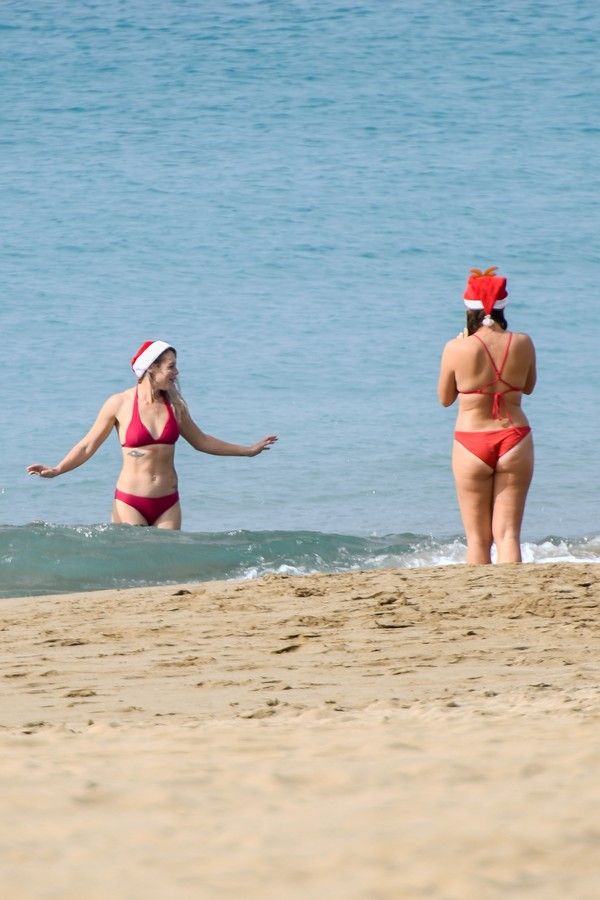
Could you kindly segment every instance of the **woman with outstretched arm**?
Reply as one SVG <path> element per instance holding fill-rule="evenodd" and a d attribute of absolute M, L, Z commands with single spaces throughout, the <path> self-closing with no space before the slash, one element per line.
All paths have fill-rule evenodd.
<path fill-rule="evenodd" d="M 116 524 L 145 525 L 168 529 L 181 529 L 181 515 L 177 477 L 174 465 L 175 445 L 180 435 L 196 450 L 213 455 L 249 457 L 257 456 L 277 441 L 276 435 L 269 435 L 249 446 L 230 443 L 204 433 L 193 420 L 179 390 L 176 351 L 169 343 L 158 340 L 143 343 L 130 363 L 137 380 L 136 386 L 110 396 L 103 405 L 92 428 L 54 468 L 37 463 L 27 467 L 28 474 L 52 479 L 86 463 L 115 428 L 123 450 L 122 468 L 117 481 L 112 510 L 112 522 Z"/>

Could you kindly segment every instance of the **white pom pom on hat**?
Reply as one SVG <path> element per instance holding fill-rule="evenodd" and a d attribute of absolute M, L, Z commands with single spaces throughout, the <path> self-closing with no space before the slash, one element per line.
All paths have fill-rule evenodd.
<path fill-rule="evenodd" d="M 147 341 L 142 344 L 131 360 L 131 366 L 135 375 L 138 379 L 142 378 L 146 371 L 159 356 L 168 349 L 173 349 L 171 345 L 163 341 L 158 340 L 154 341 Z"/>

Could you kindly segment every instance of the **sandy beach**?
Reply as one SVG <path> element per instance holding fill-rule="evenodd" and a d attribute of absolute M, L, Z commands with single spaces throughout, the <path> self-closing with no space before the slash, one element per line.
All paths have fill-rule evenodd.
<path fill-rule="evenodd" d="M 596 898 L 600 893 L 600 683 L 600 567 L 586 564 L 479 567 L 460 566 L 293 577 L 277 575 L 250 582 L 220 582 L 8 600 L 0 602 L 1 885 L 5 898 L 420 898 Z"/>

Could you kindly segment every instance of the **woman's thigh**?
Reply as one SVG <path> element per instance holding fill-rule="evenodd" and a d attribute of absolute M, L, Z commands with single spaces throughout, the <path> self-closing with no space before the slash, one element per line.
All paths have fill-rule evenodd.
<path fill-rule="evenodd" d="M 491 521 L 494 478 L 494 471 L 486 464 L 455 440 L 452 457 L 452 465 L 460 511 L 467 536 L 477 534 L 484 542 L 491 537 Z"/>
<path fill-rule="evenodd" d="M 153 523 L 155 527 L 173 530 L 180 530 L 181 526 L 181 506 L 179 501 L 167 510 Z"/>
<path fill-rule="evenodd" d="M 118 524 L 139 525 L 144 526 L 148 525 L 147 521 L 138 510 L 121 500 L 114 499 L 112 510 L 112 524 Z"/>
<path fill-rule="evenodd" d="M 495 532 L 509 528 L 518 530 L 521 524 L 526 499 L 533 473 L 534 458 L 533 441 L 530 433 L 515 447 L 499 459 L 494 480 L 493 523 Z"/>

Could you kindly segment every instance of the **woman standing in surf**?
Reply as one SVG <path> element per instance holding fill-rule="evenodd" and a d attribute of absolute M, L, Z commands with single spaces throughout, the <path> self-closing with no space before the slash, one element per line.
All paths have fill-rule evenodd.
<path fill-rule="evenodd" d="M 490 564 L 492 544 L 496 546 L 497 562 L 521 562 L 520 533 L 526 499 L 533 472 L 533 445 L 530 426 L 521 405 L 522 394 L 532 394 L 536 381 L 535 348 L 528 334 L 508 332 L 503 310 L 507 301 L 506 278 L 498 276 L 494 267 L 485 271 L 471 270 L 464 297 L 467 308 L 467 324 L 464 332 L 446 345 L 443 353 L 437 394 L 442 405 L 449 406 L 459 397 L 459 406 L 453 445 L 452 464 L 459 505 L 467 540 L 467 563 Z"/>
<path fill-rule="evenodd" d="M 109 397 L 103 405 L 92 428 L 54 468 L 37 463 L 27 467 L 28 474 L 52 479 L 87 463 L 115 427 L 123 450 L 122 468 L 117 481 L 112 511 L 112 522 L 116 524 L 148 525 L 166 529 L 181 529 L 181 509 L 178 492 L 177 474 L 174 467 L 175 444 L 180 435 L 196 450 L 213 455 L 226 456 L 255 457 L 277 441 L 276 435 L 270 435 L 249 446 L 229 443 L 204 433 L 193 420 L 179 390 L 175 348 L 163 341 L 147 341 L 140 347 L 131 361 L 132 368 L 137 380 L 136 386 Z"/>

